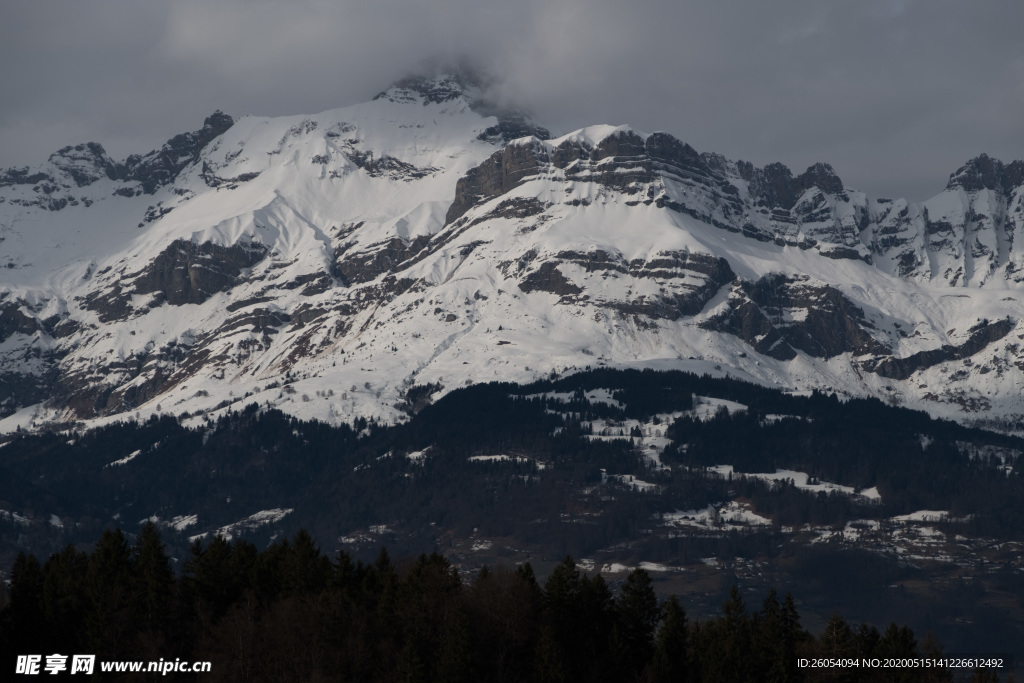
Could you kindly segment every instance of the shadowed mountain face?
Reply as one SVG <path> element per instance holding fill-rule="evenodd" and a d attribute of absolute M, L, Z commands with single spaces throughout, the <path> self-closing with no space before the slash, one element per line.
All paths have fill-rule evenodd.
<path fill-rule="evenodd" d="M 160 150 L 114 162 L 96 142 L 64 148 L 39 167 L 0 171 L 0 418 L 3 431 L 121 415 L 209 415 L 247 398 L 305 417 L 348 423 L 358 416 L 400 421 L 409 389 L 429 385 L 435 398 L 454 387 L 489 380 L 521 381 L 586 366 L 645 366 L 723 372 L 775 386 L 877 396 L 959 419 L 1021 419 L 1024 327 L 1024 162 L 1005 163 L 981 155 L 954 173 L 944 191 L 923 204 L 869 197 L 847 187 L 825 162 L 797 174 L 779 163 L 762 168 L 695 149 L 669 134 L 598 125 L 555 138 L 523 113 L 496 108 L 484 99 L 476 79 L 459 75 L 402 80 L 367 103 L 310 116 L 235 119 L 216 111 L 199 130 L 173 137 Z"/>

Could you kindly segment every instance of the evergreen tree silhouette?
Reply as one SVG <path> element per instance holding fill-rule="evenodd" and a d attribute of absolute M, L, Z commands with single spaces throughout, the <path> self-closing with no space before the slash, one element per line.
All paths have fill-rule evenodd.
<path fill-rule="evenodd" d="M 651 683 L 689 683 L 695 679 L 692 675 L 688 644 L 686 612 L 674 594 L 664 603 L 662 622 L 657 634 L 657 641 L 651 665 Z"/>
<path fill-rule="evenodd" d="M 132 569 L 131 599 L 135 613 L 135 618 L 141 628 L 150 629 L 157 629 L 163 626 L 171 600 L 174 578 L 166 552 L 157 527 L 153 522 L 147 521 L 141 530 L 131 551 Z"/>
<path fill-rule="evenodd" d="M 85 638 L 96 655 L 113 659 L 128 653 L 131 649 L 128 636 L 134 632 L 131 617 L 133 610 L 131 590 L 132 581 L 131 553 L 126 538 L 120 529 L 104 532 L 89 557 L 86 585 L 86 603 Z"/>
<path fill-rule="evenodd" d="M 638 568 L 630 571 L 623 586 L 615 608 L 621 638 L 622 658 L 626 676 L 631 678 L 637 676 L 652 657 L 654 646 L 654 633 L 661 618 L 661 614 L 650 576 L 644 569 Z"/>

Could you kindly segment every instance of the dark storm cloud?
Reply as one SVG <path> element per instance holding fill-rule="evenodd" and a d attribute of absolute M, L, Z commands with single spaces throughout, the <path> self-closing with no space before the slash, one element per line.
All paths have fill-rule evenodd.
<path fill-rule="evenodd" d="M 60 145 L 99 140 L 115 158 L 153 148 L 176 132 L 196 128 L 214 107 L 236 115 L 310 113 L 367 99 L 392 81 L 429 63 L 463 58 L 494 74 L 494 97 L 532 109 L 542 123 L 564 131 L 595 123 L 629 123 L 643 130 L 668 130 L 699 148 L 763 164 L 778 159 L 798 171 L 819 159 L 832 163 L 848 185 L 877 194 L 923 199 L 941 190 L 951 170 L 982 151 L 1007 160 L 1024 157 L 1024 38 L 1024 5 L 1016 0 L 966 3 L 941 0 L 723 0 L 703 2 L 564 0 L 482 3 L 478 0 L 377 0 L 373 2 L 257 1 L 146 3 L 98 0 L 3 4 L 0 13 L 0 166 L 39 162 Z"/>

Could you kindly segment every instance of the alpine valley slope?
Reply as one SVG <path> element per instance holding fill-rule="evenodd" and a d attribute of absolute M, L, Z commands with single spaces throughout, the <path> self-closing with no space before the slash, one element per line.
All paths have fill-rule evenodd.
<path fill-rule="evenodd" d="M 526 380 L 587 366 L 654 367 L 729 374 L 769 385 L 877 396 L 946 417 L 1018 424 L 1024 414 L 1024 161 L 1006 164 L 982 155 L 952 174 L 947 189 L 923 204 L 877 198 L 847 188 L 826 163 L 795 176 L 781 163 L 760 168 L 696 150 L 665 133 L 644 134 L 627 127 L 595 126 L 552 139 L 524 115 L 487 106 L 470 78 L 444 76 L 402 80 L 370 102 L 310 116 L 233 119 L 217 111 L 199 131 L 174 137 L 161 150 L 115 163 L 97 143 L 61 149 L 40 167 L 0 171 L 0 431 L 168 414 L 206 415 L 256 401 L 304 417 L 342 423 L 360 416 L 395 422 L 432 395 L 474 382 Z"/>

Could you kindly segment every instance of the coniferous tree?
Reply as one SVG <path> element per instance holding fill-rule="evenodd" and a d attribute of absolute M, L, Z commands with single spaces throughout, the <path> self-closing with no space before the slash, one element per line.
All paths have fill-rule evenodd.
<path fill-rule="evenodd" d="M 98 655 L 114 658 L 129 651 L 128 636 L 134 632 L 130 617 L 133 609 L 131 591 L 131 553 L 126 539 L 121 530 L 105 531 L 90 556 L 86 582 L 86 601 L 85 638 Z"/>
<path fill-rule="evenodd" d="M 943 656 L 943 647 L 933 633 L 927 632 L 925 638 L 918 644 L 918 650 L 921 656 L 930 659 L 941 659 Z M 944 669 L 931 668 L 923 673 L 922 681 L 926 683 L 951 683 L 953 679 L 952 672 Z"/>
<path fill-rule="evenodd" d="M 459 606 L 451 612 L 444 629 L 438 661 L 436 680 L 440 683 L 467 683 L 473 679 L 471 667 L 472 656 L 470 638 L 470 627 L 468 619 L 463 609 Z"/>
<path fill-rule="evenodd" d="M 774 588 L 763 603 L 754 637 L 757 657 L 765 672 L 765 680 L 769 683 L 780 683 L 796 680 L 797 672 L 795 665 L 796 661 L 795 643 L 791 624 L 784 607 L 779 602 Z"/>
<path fill-rule="evenodd" d="M 283 590 L 290 594 L 308 594 L 316 591 L 326 585 L 331 572 L 331 565 L 330 560 L 322 555 L 312 537 L 306 530 L 303 529 L 297 532 L 285 554 L 283 572 Z"/>
<path fill-rule="evenodd" d="M 896 659 L 911 658 L 918 656 L 917 642 L 911 629 L 905 626 L 901 627 L 892 622 L 886 629 L 876 647 L 873 656 L 881 659 L 890 658 Z M 920 680 L 919 671 L 908 669 L 893 669 L 890 678 L 897 683 L 910 682 Z"/>
<path fill-rule="evenodd" d="M 171 592 L 174 578 L 162 540 L 155 524 L 148 521 L 141 530 L 132 549 L 132 575 L 131 598 L 135 614 L 135 619 L 141 628 L 154 630 L 159 628 L 164 624 L 172 596 Z"/>
<path fill-rule="evenodd" d="M 351 589 L 356 576 L 356 566 L 353 562 L 351 556 L 343 550 L 339 550 L 337 559 L 332 566 L 332 575 L 331 582 L 334 587 L 344 591 L 347 591 Z"/>
<path fill-rule="evenodd" d="M 616 604 L 616 614 L 623 651 L 622 659 L 626 675 L 631 678 L 638 676 L 652 656 L 654 645 L 654 634 L 661 617 L 661 613 L 649 574 L 640 567 L 629 572 Z"/>
<path fill-rule="evenodd" d="M 833 613 L 826 625 L 819 640 L 823 657 L 835 659 L 853 658 L 856 654 L 856 643 L 854 633 L 845 620 L 837 614 Z"/>
<path fill-rule="evenodd" d="M 754 664 L 750 657 L 752 650 L 751 621 L 737 586 L 733 585 L 730 590 L 729 597 L 722 605 L 723 617 L 717 620 L 709 621 L 699 632 L 699 639 L 695 639 L 695 648 L 700 654 L 700 665 L 701 675 L 704 680 L 736 681 L 742 683 L 752 680 L 754 673 Z"/>
<path fill-rule="evenodd" d="M 566 672 L 565 657 L 560 644 L 551 625 L 545 624 L 541 630 L 534 661 L 535 661 L 534 680 L 538 683 L 563 683 L 571 679 Z"/>
<path fill-rule="evenodd" d="M 42 639 L 46 632 L 44 612 L 42 608 L 44 575 L 36 556 L 20 551 L 17 556 L 11 570 L 11 593 L 7 613 L 10 617 L 7 643 L 12 646 L 12 654 L 18 653 L 35 652 L 42 643 Z"/>
<path fill-rule="evenodd" d="M 573 559 L 567 556 L 552 572 L 544 586 L 544 599 L 543 622 L 549 629 L 546 636 L 553 642 L 545 644 L 545 634 L 542 633 L 540 646 L 544 651 L 544 667 L 548 674 L 566 676 L 574 680 L 579 680 L 579 670 L 582 665 L 581 659 L 582 641 L 586 629 L 581 618 L 581 584 L 584 579 L 577 570 Z"/>
<path fill-rule="evenodd" d="M 597 681 L 602 679 L 607 672 L 614 671 L 615 655 L 610 640 L 615 626 L 614 599 L 610 589 L 601 575 L 597 574 L 588 580 L 585 575 L 580 578 L 578 600 L 579 606 L 574 617 L 576 629 L 571 640 L 570 671 L 576 672 L 576 680 Z"/>
<path fill-rule="evenodd" d="M 687 627 L 685 610 L 673 594 L 663 606 L 663 618 L 657 634 L 657 641 L 651 665 L 651 683 L 688 683 L 697 679 L 692 676 L 688 646 Z"/>
<path fill-rule="evenodd" d="M 473 647 L 476 661 L 476 670 L 481 680 L 507 681 L 526 680 L 532 671 L 534 651 L 539 634 L 542 593 L 533 574 L 532 567 L 527 563 L 511 571 L 503 567 L 478 575 L 468 592 L 467 608 L 472 624 Z"/>
<path fill-rule="evenodd" d="M 42 568 L 43 580 L 41 608 L 46 624 L 46 638 L 48 646 L 57 652 L 72 652 L 84 645 L 82 641 L 81 624 L 86 613 L 85 582 L 88 570 L 88 556 L 69 545 L 61 552 L 50 557 Z"/>
<path fill-rule="evenodd" d="M 185 576 L 190 592 L 194 597 L 196 611 L 199 621 L 208 625 L 218 620 L 238 595 L 237 586 L 242 578 L 234 573 L 231 558 L 235 548 L 218 534 L 205 548 L 198 539 L 191 546 L 191 556 L 185 566 Z"/>
<path fill-rule="evenodd" d="M 858 629 L 855 638 L 856 649 L 859 657 L 871 657 L 875 652 L 881 637 L 880 633 L 876 627 L 866 624 L 861 624 Z"/>
<path fill-rule="evenodd" d="M 400 580 L 386 548 L 382 548 L 374 563 L 364 572 L 362 586 L 366 609 L 372 615 L 367 626 L 366 636 L 370 642 L 375 644 L 376 656 L 387 661 L 397 656 L 402 643 L 397 622 L 398 585 Z M 417 658 L 408 660 L 410 676 L 423 665 L 417 654 Z"/>

